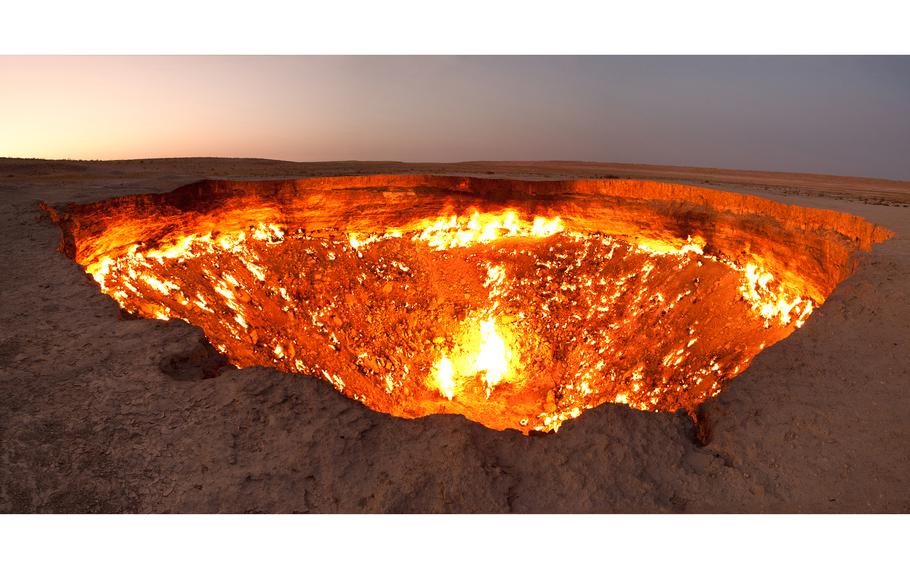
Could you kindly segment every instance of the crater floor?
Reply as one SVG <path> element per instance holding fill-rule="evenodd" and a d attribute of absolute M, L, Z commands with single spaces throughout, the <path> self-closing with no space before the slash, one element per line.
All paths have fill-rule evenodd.
<path fill-rule="evenodd" d="M 685 412 L 646 413 L 618 404 L 601 405 L 564 424 L 557 434 L 527 437 L 515 431 L 496 432 L 456 415 L 435 415 L 408 421 L 379 413 L 338 394 L 329 383 L 258 367 L 228 370 L 206 381 L 214 363 L 199 330 L 177 320 L 124 319 L 118 307 L 73 262 L 55 250 L 60 232 L 37 211 L 37 201 L 86 203 L 121 195 L 166 191 L 203 177 L 265 177 L 405 172 L 548 178 L 613 175 L 610 166 L 566 165 L 558 172 L 549 164 L 485 164 L 481 166 L 315 165 L 239 160 L 180 160 L 86 163 L 0 160 L 0 257 L 6 268 L 0 275 L 0 397 L 7 401 L 0 409 L 0 511 L 446 511 L 601 512 L 697 511 L 908 512 L 910 495 L 905 482 L 910 434 L 906 412 L 910 389 L 908 366 L 908 189 L 897 184 L 879 197 L 872 182 L 856 181 L 857 191 L 830 190 L 841 178 L 807 181 L 797 176 L 771 190 L 761 178 L 734 185 L 711 181 L 705 172 L 638 172 L 700 185 L 756 195 L 803 206 L 850 212 L 897 233 L 862 257 L 855 273 L 839 285 L 798 332 L 758 353 L 751 366 L 699 411 L 702 447 Z"/>

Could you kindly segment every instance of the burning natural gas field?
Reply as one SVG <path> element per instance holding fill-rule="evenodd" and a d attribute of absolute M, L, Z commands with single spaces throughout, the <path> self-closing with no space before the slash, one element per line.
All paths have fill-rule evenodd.
<path fill-rule="evenodd" d="M 574 180 L 541 182 L 417 175 L 255 181 L 203 181 L 168 193 L 124 197 L 49 210 L 63 231 L 63 248 L 126 313 L 148 318 L 182 319 L 202 329 L 212 345 L 237 367 L 261 366 L 317 377 L 374 410 L 409 419 L 440 413 L 459 414 L 496 430 L 551 431 L 595 406 L 611 402 L 653 412 L 692 411 L 747 368 L 757 354 L 799 329 L 854 267 L 854 254 L 887 237 L 887 232 L 851 215 L 784 205 L 757 198 L 680 185 L 630 180 Z"/>

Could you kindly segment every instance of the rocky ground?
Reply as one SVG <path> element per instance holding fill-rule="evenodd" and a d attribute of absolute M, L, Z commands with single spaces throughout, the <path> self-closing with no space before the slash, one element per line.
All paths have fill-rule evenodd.
<path fill-rule="evenodd" d="M 555 163 L 402 164 L 398 163 L 296 163 L 255 160 L 190 159 L 117 162 L 0 161 L 0 512 L 910 512 L 910 286 L 910 182 L 628 165 Z M 754 194 L 793 204 L 853 213 L 893 230 L 897 236 L 875 248 L 798 332 L 762 352 L 749 368 L 703 409 L 711 435 L 708 445 L 696 444 L 691 420 L 682 415 L 646 413 L 606 404 L 564 425 L 556 434 L 526 437 L 516 432 L 495 432 L 455 415 L 406 420 L 376 413 L 343 396 L 325 382 L 261 368 L 230 370 L 212 379 L 196 379 L 201 332 L 180 321 L 121 319 L 118 308 L 73 262 L 56 251 L 60 231 L 38 210 L 37 202 L 93 201 L 117 195 L 168 190 L 203 177 L 252 178 L 396 172 L 451 173 L 532 178 L 620 176 L 667 180 Z"/>

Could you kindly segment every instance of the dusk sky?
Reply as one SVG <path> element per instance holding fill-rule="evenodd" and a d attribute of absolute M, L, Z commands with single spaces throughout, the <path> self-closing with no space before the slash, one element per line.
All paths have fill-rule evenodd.
<path fill-rule="evenodd" d="M 32 57 L 0 56 L 0 156 L 95 159 L 195 156 L 258 157 L 303 161 L 348 160 L 455 161 L 478 160 L 581 160 L 809 172 L 910 180 L 910 57 L 636 57 L 628 56 L 536 57 L 293 56 L 271 57 Z"/>

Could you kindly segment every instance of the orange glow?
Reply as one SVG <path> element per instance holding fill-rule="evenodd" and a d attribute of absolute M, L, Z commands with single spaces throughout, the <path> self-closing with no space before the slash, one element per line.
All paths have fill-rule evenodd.
<path fill-rule="evenodd" d="M 453 378 L 453 365 L 446 355 L 442 355 L 433 368 L 433 383 L 443 396 L 450 400 L 454 397 L 455 385 Z"/>
<path fill-rule="evenodd" d="M 497 385 L 510 370 L 509 365 L 512 353 L 506 348 L 505 342 L 496 331 L 495 321 L 492 316 L 487 319 L 480 321 L 480 334 L 481 338 L 480 349 L 475 362 L 476 370 L 483 374 L 483 381 L 487 385 L 487 389 L 491 389 Z"/>
<path fill-rule="evenodd" d="M 539 216 L 535 217 L 532 222 L 522 221 L 517 212 L 512 210 L 496 213 L 481 213 L 475 210 L 469 216 L 461 217 L 454 215 L 420 223 L 428 225 L 412 239 L 426 242 L 430 247 L 437 251 L 457 247 L 466 247 L 478 244 L 486 244 L 502 238 L 525 237 L 544 238 L 563 231 L 563 227 L 559 217 L 549 219 Z"/>
<path fill-rule="evenodd" d="M 386 242 L 399 248 L 409 241 L 427 245 L 430 257 L 455 249 L 471 250 L 500 243 L 510 247 L 510 254 L 538 255 L 519 243 L 541 242 L 561 233 L 565 244 L 582 252 L 593 246 L 616 254 L 620 249 L 638 260 L 638 271 L 595 283 L 593 275 L 557 285 L 557 291 L 582 293 L 587 307 L 577 313 L 590 323 L 592 316 L 603 317 L 617 309 L 627 311 L 626 320 L 639 317 L 649 302 L 672 310 L 687 294 L 664 294 L 657 279 L 630 297 L 626 291 L 632 278 L 648 283 L 659 259 L 670 259 L 668 266 L 689 266 L 696 257 L 739 273 L 739 293 L 765 328 L 788 325 L 794 317 L 799 326 L 811 312 L 811 302 L 767 286 L 774 277 L 753 263 L 742 268 L 726 260 L 703 254 L 703 239 L 692 237 L 682 244 L 648 241 L 636 246 L 567 230 L 558 217 L 525 219 L 512 210 L 447 217 L 418 223 L 423 229 L 397 229 L 366 235 L 352 233 L 339 242 L 360 257 Z M 252 321 L 261 318 L 239 295 L 256 281 L 287 302 L 285 312 L 293 305 L 286 290 L 273 288 L 274 277 L 265 256 L 269 248 L 300 240 L 282 226 L 258 221 L 247 231 L 215 237 L 210 233 L 182 236 L 171 244 L 143 251 L 134 245 L 122 256 L 101 258 L 85 267 L 106 292 L 127 308 L 158 318 L 182 317 L 194 323 L 193 309 L 207 315 L 221 313 L 222 340 L 217 343 L 230 356 L 232 342 L 246 342 Z M 443 348 L 426 371 L 424 382 L 446 400 L 476 407 L 481 399 L 496 398 L 497 389 L 506 382 L 533 383 L 516 362 L 539 339 L 528 335 L 533 327 L 519 326 L 520 334 L 509 331 L 519 321 L 541 321 L 545 327 L 561 324 L 547 319 L 557 308 L 551 301 L 537 306 L 525 305 L 526 312 L 515 313 L 503 303 L 519 288 L 556 285 L 552 275 L 580 260 L 576 252 L 574 260 L 536 257 L 537 265 L 545 269 L 538 281 L 518 280 L 500 263 L 483 262 L 478 278 L 487 297 L 460 323 L 432 343 Z M 581 360 L 575 378 L 562 388 L 563 410 L 547 411 L 520 417 L 538 429 L 553 429 L 605 397 L 600 388 L 591 388 L 606 378 L 612 384 L 608 400 L 644 410 L 659 410 L 667 405 L 667 395 L 679 396 L 679 388 L 659 383 L 644 391 L 639 369 L 624 390 L 615 391 L 621 375 L 603 363 L 616 355 L 610 355 L 611 334 L 607 333 L 587 346 L 591 353 Z M 192 303 L 183 295 L 184 286 L 164 277 L 173 267 L 196 261 L 225 265 L 225 253 L 234 258 L 235 272 L 202 269 L 202 275 L 209 279 L 211 294 L 198 290 Z M 277 366 L 291 365 L 293 370 L 323 374 L 335 385 L 354 384 L 310 361 L 288 356 L 282 337 L 275 335 L 267 345 L 267 359 Z M 691 368 L 684 372 L 697 385 L 709 380 L 699 391 L 716 395 L 720 382 L 715 358 L 704 362 L 711 370 Z M 410 379 L 402 376 L 403 365 L 391 369 L 385 362 L 374 369 L 384 391 L 392 394 Z M 688 337 L 661 360 L 664 368 L 682 370 L 698 337 Z M 336 303 L 315 308 L 313 324 L 324 330 Z M 410 274 L 411 266 L 382 256 L 375 262 L 386 262 L 400 275 Z M 163 298 L 176 297 L 165 306 L 144 303 L 152 292 Z M 330 346 L 338 345 L 337 333 L 323 332 Z M 340 249 L 325 254 L 327 263 L 345 253 Z M 503 317 L 512 324 L 504 327 L 496 319 Z M 565 302 L 560 292 L 552 300 Z M 363 397 L 365 404 L 376 399 Z"/>
<path fill-rule="evenodd" d="M 455 340 L 455 346 L 451 353 L 442 353 L 433 367 L 433 384 L 450 401 L 470 386 L 473 380 L 484 387 L 488 397 L 496 386 L 502 381 L 514 376 L 515 372 L 512 366 L 512 353 L 498 329 L 493 315 L 483 319 L 471 319 L 467 325 L 468 329 Z"/>
<path fill-rule="evenodd" d="M 496 429 L 551 431 L 590 408 L 609 402 L 648 411 L 686 410 L 719 393 L 725 382 L 745 370 L 757 354 L 803 325 L 823 298 L 795 272 L 774 270 L 768 260 L 752 253 L 738 260 L 722 254 L 699 232 L 678 236 L 605 234 L 592 228 L 605 222 L 585 218 L 579 209 L 510 206 L 495 207 L 478 199 L 457 209 L 446 203 L 424 208 L 419 216 L 379 213 L 375 217 L 345 213 L 338 206 L 351 207 L 352 197 L 323 193 L 315 209 L 304 193 L 299 207 L 304 217 L 290 223 L 268 199 L 252 195 L 210 217 L 193 214 L 162 220 L 153 240 L 144 237 L 149 221 L 131 221 L 132 207 L 122 217 L 97 207 L 98 219 L 81 218 L 79 227 L 88 227 L 74 243 L 76 260 L 125 311 L 154 319 L 180 318 L 202 328 L 213 345 L 238 366 L 264 366 L 321 377 L 343 393 L 377 410 L 408 418 L 437 413 L 457 413 Z"/>

